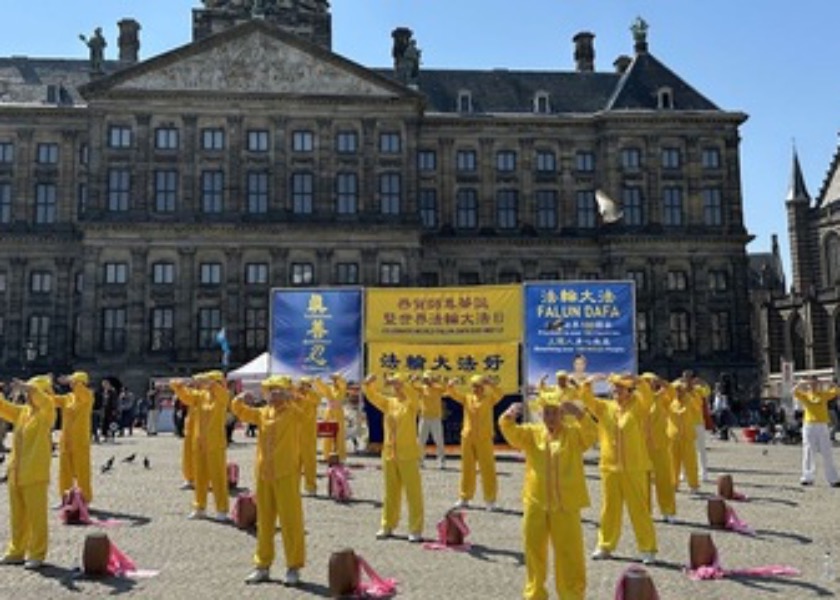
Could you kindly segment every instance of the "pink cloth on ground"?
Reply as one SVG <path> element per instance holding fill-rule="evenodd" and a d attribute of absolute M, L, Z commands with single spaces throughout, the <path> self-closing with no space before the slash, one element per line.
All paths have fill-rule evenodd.
<path fill-rule="evenodd" d="M 460 511 L 454 511 L 447 514 L 442 520 L 437 523 L 437 541 L 424 543 L 423 548 L 429 550 L 443 550 L 468 551 L 471 546 L 467 543 L 456 545 L 447 544 L 447 529 L 450 522 L 453 522 L 455 527 L 459 529 L 464 540 L 469 535 L 470 530 L 466 523 L 464 513 Z M 452 517 L 451 520 L 446 517 Z"/>
<path fill-rule="evenodd" d="M 798 576 L 800 571 L 792 567 L 781 565 L 771 565 L 742 569 L 723 569 L 720 564 L 719 556 L 716 549 L 712 565 L 702 566 L 695 570 L 686 569 L 688 576 L 693 580 L 699 580 L 720 579 L 729 576 L 746 576 L 763 577 L 786 576 Z"/>
<path fill-rule="evenodd" d="M 329 466 L 327 474 L 331 497 L 341 502 L 352 499 L 352 491 L 349 484 L 350 474 L 346 466 L 342 464 Z"/>
<path fill-rule="evenodd" d="M 113 519 L 100 520 L 90 516 L 87 504 L 84 499 L 81 492 L 77 487 L 72 487 L 65 495 L 62 500 L 62 505 L 60 515 L 62 522 L 67 525 L 79 524 L 82 525 L 94 525 L 107 528 L 122 525 L 124 521 Z M 77 517 L 73 517 L 73 513 L 78 513 Z"/>
<path fill-rule="evenodd" d="M 372 598 L 376 599 L 389 598 L 395 594 L 397 582 L 395 579 L 387 578 L 382 578 L 369 564 L 365 559 L 358 555 L 356 556 L 360 571 L 359 582 L 360 582 L 356 591 L 356 596 L 362 598 Z M 362 581 L 362 574 L 366 575 L 370 580 L 369 582 Z"/>

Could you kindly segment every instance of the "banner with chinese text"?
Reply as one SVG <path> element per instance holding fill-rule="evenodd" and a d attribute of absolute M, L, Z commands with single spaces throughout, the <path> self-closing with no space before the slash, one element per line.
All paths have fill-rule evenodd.
<path fill-rule="evenodd" d="M 591 280 L 525 284 L 525 344 L 526 381 L 530 392 L 544 374 L 553 381 L 555 372 L 562 369 L 580 376 L 584 374 L 637 372 L 634 283 L 630 281 L 606 281 Z"/>
<path fill-rule="evenodd" d="M 365 338 L 367 342 L 389 341 L 438 344 L 506 342 L 520 341 L 522 329 L 522 287 L 518 285 L 437 288 L 369 288 L 366 292 Z"/>
<path fill-rule="evenodd" d="M 377 374 L 381 379 L 385 374 L 397 373 L 422 375 L 423 371 L 430 371 L 445 380 L 460 378 L 465 381 L 474 375 L 487 375 L 499 378 L 499 385 L 506 394 L 519 393 L 519 344 L 514 342 L 493 344 L 426 345 L 391 343 L 368 343 L 367 372 Z"/>
<path fill-rule="evenodd" d="M 357 289 L 276 289 L 272 291 L 272 326 L 270 334 L 270 362 L 269 369 L 272 374 L 288 374 L 296 378 L 303 376 L 324 376 L 338 371 L 349 381 L 360 381 L 362 362 L 362 291 Z"/>

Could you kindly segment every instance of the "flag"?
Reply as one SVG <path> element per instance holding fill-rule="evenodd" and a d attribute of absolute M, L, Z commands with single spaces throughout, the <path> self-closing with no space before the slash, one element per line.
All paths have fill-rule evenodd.
<path fill-rule="evenodd" d="M 618 204 L 600 189 L 595 192 L 596 200 L 598 204 L 598 209 L 604 223 L 613 223 L 621 219 L 624 213 L 619 209 Z"/>
<path fill-rule="evenodd" d="M 216 341 L 219 345 L 222 351 L 222 365 L 227 367 L 230 352 L 230 348 L 229 343 L 226 336 L 226 329 L 223 327 L 216 335 Z"/>

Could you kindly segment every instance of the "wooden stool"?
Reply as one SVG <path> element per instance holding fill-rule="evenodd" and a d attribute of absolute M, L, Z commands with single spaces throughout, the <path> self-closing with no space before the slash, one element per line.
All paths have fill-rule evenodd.
<path fill-rule="evenodd" d="M 86 575 L 95 576 L 104 576 L 108 575 L 108 565 L 111 545 L 108 536 L 104 533 L 93 533 L 86 536 L 84 544 L 82 561 L 83 571 Z"/>
<path fill-rule="evenodd" d="M 640 567 L 633 567 L 624 574 L 622 582 L 624 600 L 657 600 L 658 597 L 654 583 L 648 572 Z"/>
<path fill-rule="evenodd" d="M 734 484 L 732 476 L 728 474 L 725 474 L 718 477 L 717 484 L 717 492 L 720 497 L 726 500 L 732 500 L 734 496 Z"/>
<path fill-rule="evenodd" d="M 721 498 L 711 498 L 708 500 L 707 507 L 708 521 L 710 526 L 716 529 L 725 529 L 727 520 L 727 509 L 725 500 Z"/>
<path fill-rule="evenodd" d="M 255 528 L 257 521 L 257 507 L 254 497 L 250 494 L 243 493 L 238 496 L 234 502 L 234 522 L 237 527 L 244 530 Z"/>
<path fill-rule="evenodd" d="M 450 510 L 444 517 L 446 524 L 446 535 L 445 544 L 448 546 L 462 546 L 464 543 L 464 535 L 457 523 L 452 510 Z"/>
<path fill-rule="evenodd" d="M 695 532 L 690 534 L 689 545 L 689 550 L 690 558 L 689 563 L 692 570 L 695 570 L 701 567 L 710 566 L 714 563 L 717 555 L 717 551 L 711 535 L 712 534 Z"/>
<path fill-rule="evenodd" d="M 360 582 L 359 566 L 355 552 L 351 549 L 345 549 L 333 553 L 330 557 L 328 567 L 328 580 L 330 592 L 332 598 L 338 598 L 353 597 L 355 594 Z"/>

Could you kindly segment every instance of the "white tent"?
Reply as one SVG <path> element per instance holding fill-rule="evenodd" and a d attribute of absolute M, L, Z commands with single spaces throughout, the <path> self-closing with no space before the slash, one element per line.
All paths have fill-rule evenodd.
<path fill-rule="evenodd" d="M 237 380 L 242 383 L 243 389 L 258 384 L 269 375 L 269 352 L 264 352 L 249 362 L 235 370 L 228 372 L 227 375 L 228 380 Z"/>

